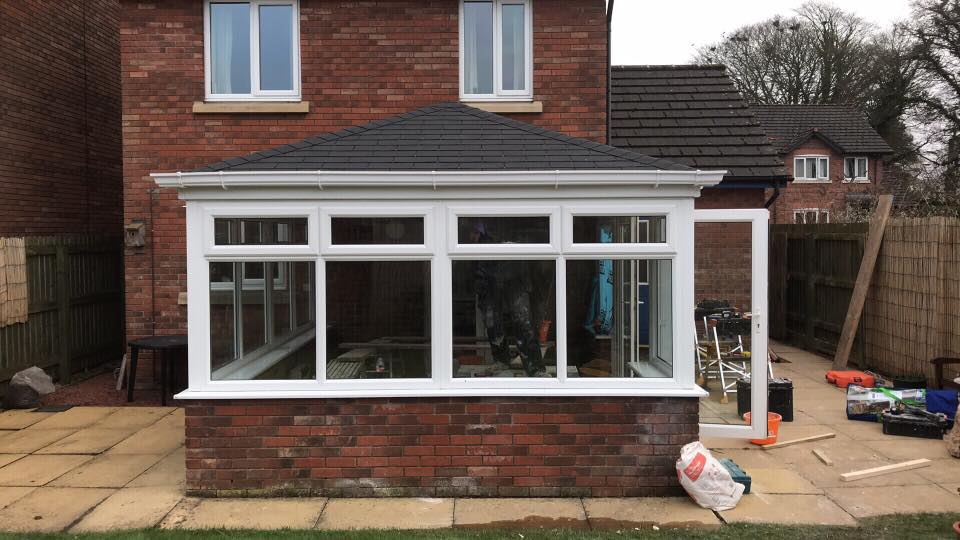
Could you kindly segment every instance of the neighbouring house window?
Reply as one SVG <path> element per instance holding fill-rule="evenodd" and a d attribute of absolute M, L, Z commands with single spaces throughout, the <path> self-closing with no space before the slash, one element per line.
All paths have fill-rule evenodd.
<path fill-rule="evenodd" d="M 868 159 L 865 157 L 849 157 L 844 159 L 844 180 L 847 181 L 861 181 L 859 182 L 869 181 L 868 166 Z"/>
<path fill-rule="evenodd" d="M 300 99 L 299 37 L 298 32 L 298 8 L 296 0 L 252 0 L 248 2 L 221 2 L 209 1 L 206 5 L 206 58 L 207 98 L 213 100 L 232 100 L 246 99 L 283 100 Z"/>
<path fill-rule="evenodd" d="M 794 210 L 794 222 L 797 224 L 806 224 L 829 223 L 830 212 L 827 210 L 813 208 L 811 209 L 798 209 Z"/>
<path fill-rule="evenodd" d="M 461 64 L 461 96 L 466 99 L 522 99 L 532 97 L 532 30 L 530 0 L 463 0 L 461 12 L 461 34 L 460 38 Z"/>
<path fill-rule="evenodd" d="M 806 181 L 829 181 L 829 158 L 825 156 L 803 156 L 801 157 L 796 157 L 794 161 L 794 176 L 795 180 Z"/>

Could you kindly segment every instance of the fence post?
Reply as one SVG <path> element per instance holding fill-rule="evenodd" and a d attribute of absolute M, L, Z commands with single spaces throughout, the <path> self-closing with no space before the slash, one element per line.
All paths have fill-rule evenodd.
<path fill-rule="evenodd" d="M 57 349 L 59 360 L 59 382 L 64 385 L 70 382 L 72 374 L 69 325 L 70 327 L 70 297 L 68 268 L 69 264 L 67 246 L 59 241 L 56 246 L 57 309 L 58 318 Z"/>

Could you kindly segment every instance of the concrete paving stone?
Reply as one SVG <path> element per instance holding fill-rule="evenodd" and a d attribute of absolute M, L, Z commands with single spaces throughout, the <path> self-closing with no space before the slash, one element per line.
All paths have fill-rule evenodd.
<path fill-rule="evenodd" d="M 591 529 L 617 529 L 648 528 L 655 526 L 666 528 L 716 528 L 722 524 L 712 511 L 700 507 L 689 498 L 659 497 L 647 498 L 584 498 L 583 503 Z"/>
<path fill-rule="evenodd" d="M 331 499 L 324 509 L 317 528 L 327 530 L 380 529 L 429 529 L 450 528 L 453 523 L 454 499 L 430 498 L 403 498 L 387 499 L 381 498 L 369 499 L 359 498 L 357 499 Z"/>
<path fill-rule="evenodd" d="M 167 428 L 184 430 L 185 424 L 184 414 L 182 409 L 176 409 L 170 414 L 164 416 L 153 426 L 159 428 Z"/>
<path fill-rule="evenodd" d="M 4 508 L 38 488 L 30 487 L 0 487 L 0 509 Z"/>
<path fill-rule="evenodd" d="M 0 414 L 0 430 L 17 430 L 26 428 L 45 419 L 55 413 L 48 413 L 34 412 L 31 410 L 8 410 Z"/>
<path fill-rule="evenodd" d="M 835 437 L 844 440 L 851 440 L 842 431 L 838 431 L 832 426 L 821 424 L 809 424 L 781 423 L 778 442 L 791 440 L 818 435 L 830 433 L 835 433 Z M 805 445 L 811 443 L 801 443 Z"/>
<path fill-rule="evenodd" d="M 760 447 L 754 445 L 747 440 L 743 439 L 738 439 L 718 437 L 706 437 L 700 436 L 700 442 L 709 449 L 756 449 Z"/>
<path fill-rule="evenodd" d="M 7 465 L 27 455 L 28 454 L 0 454 L 0 468 Z"/>
<path fill-rule="evenodd" d="M 715 458 L 720 459 L 728 458 L 732 460 L 743 469 L 748 472 L 754 468 L 774 468 L 783 467 L 784 463 L 780 460 L 776 459 L 770 452 L 764 451 L 758 447 L 751 449 L 719 448 L 710 448 L 711 452 Z"/>
<path fill-rule="evenodd" d="M 925 439 L 895 436 L 890 436 L 883 440 L 877 441 L 864 441 L 865 445 L 875 450 L 879 453 L 895 461 L 905 461 L 923 458 L 932 459 L 954 459 L 947 451 L 945 441 L 937 439 Z"/>
<path fill-rule="evenodd" d="M 454 526 L 470 528 L 498 528 L 511 527 L 534 528 L 587 528 L 588 524 L 582 503 L 579 499 L 551 499 L 545 498 L 513 499 L 457 499 L 454 515 Z"/>
<path fill-rule="evenodd" d="M 933 482 L 942 483 L 960 483 L 960 459 L 952 458 L 940 459 L 932 460 L 930 466 L 923 468 L 914 470 L 915 473 Z"/>
<path fill-rule="evenodd" d="M 197 500 L 185 499 L 172 510 L 161 524 L 161 528 L 178 529 L 235 528 L 266 530 L 289 528 L 294 529 L 309 529 L 315 527 L 326 502 L 326 498 L 265 499 L 209 499 Z"/>
<path fill-rule="evenodd" d="M 857 523 L 845 510 L 823 495 L 772 494 L 752 493 L 742 497 L 736 508 L 720 513 L 724 520 L 729 523 L 767 523 L 853 526 Z"/>
<path fill-rule="evenodd" d="M 902 513 L 941 512 L 960 512 L 960 496 L 948 492 L 945 488 L 935 485 L 897 486 L 895 493 L 890 490 L 859 486 L 827 488 L 826 492 L 829 497 L 857 519 L 878 515 Z"/>
<path fill-rule="evenodd" d="M 123 454 L 165 454 L 171 452 L 184 444 L 184 428 L 159 427 L 155 424 L 134 433 L 111 448 L 108 453 Z"/>
<path fill-rule="evenodd" d="M 112 455 L 104 454 L 93 459 L 51 482 L 50 486 L 73 487 L 121 488 L 161 460 L 163 456 L 146 454 L 118 454 Z"/>
<path fill-rule="evenodd" d="M 60 440 L 74 433 L 77 430 L 68 428 L 62 429 L 39 429 L 30 428 L 22 430 L 8 433 L 0 437 L 0 453 L 31 453 L 36 451 Z"/>
<path fill-rule="evenodd" d="M 165 457 L 157 463 L 135 478 L 128 485 L 128 487 L 173 486 L 182 488 L 185 484 L 185 450 L 181 447 Z"/>
<path fill-rule="evenodd" d="M 931 482 L 913 471 L 907 471 L 866 478 L 852 482 L 844 482 L 839 475 L 844 473 L 892 464 L 888 459 L 855 462 L 851 461 L 836 462 L 831 468 L 820 463 L 804 463 L 791 465 L 794 470 L 820 488 L 839 487 L 855 485 L 866 487 L 891 487 L 909 485 L 925 485 Z"/>
<path fill-rule="evenodd" d="M 0 469 L 0 486 L 42 486 L 52 481 L 62 475 L 72 470 L 91 459 L 91 456 L 83 455 L 29 455 Z"/>
<path fill-rule="evenodd" d="M 75 525 L 71 527 L 70 532 L 98 532 L 114 530 L 153 528 L 183 499 L 183 494 L 179 489 L 172 487 L 142 487 L 120 489 L 108 497 Z"/>
<path fill-rule="evenodd" d="M 960 496 L 960 482 L 950 482 L 946 483 L 938 483 L 937 485 L 942 488 L 946 490 L 948 494 Z"/>
<path fill-rule="evenodd" d="M 63 530 L 113 493 L 113 490 L 106 489 L 60 488 L 45 487 L 37 489 L 0 511 L 0 530 L 18 532 L 57 532 Z"/>
<path fill-rule="evenodd" d="M 841 425 L 845 422 L 849 421 L 846 415 L 845 407 L 837 406 L 821 406 L 821 404 L 815 404 L 815 406 L 807 406 L 796 404 L 795 409 L 817 420 L 821 425 Z"/>
<path fill-rule="evenodd" d="M 788 464 L 803 464 L 824 465 L 812 453 L 813 448 L 820 449 L 838 465 L 856 464 L 871 461 L 885 461 L 885 457 L 875 450 L 865 445 L 865 443 L 844 438 L 834 438 L 793 445 L 767 451 L 777 459 Z"/>
<path fill-rule="evenodd" d="M 795 471 L 781 468 L 753 468 L 745 472 L 752 478 L 751 493 L 782 494 L 822 494 L 823 491 Z"/>
<path fill-rule="evenodd" d="M 882 433 L 882 424 L 877 422 L 855 421 L 848 421 L 828 426 L 839 433 L 843 433 L 850 438 L 857 441 L 878 440 L 885 440 L 891 437 Z"/>
<path fill-rule="evenodd" d="M 132 431 L 128 429 L 102 429 L 89 427 L 81 429 L 73 434 L 66 437 L 35 452 L 37 454 L 100 454 L 131 435 Z"/>
<path fill-rule="evenodd" d="M 93 427 L 107 429 L 132 429 L 143 428 L 153 424 L 172 413 L 176 409 L 172 407 L 124 407 L 117 410 L 94 424 Z"/>
<path fill-rule="evenodd" d="M 101 420 L 118 409 L 114 407 L 74 407 L 66 411 L 55 413 L 38 423 L 33 424 L 29 429 L 79 429 L 90 425 Z"/>

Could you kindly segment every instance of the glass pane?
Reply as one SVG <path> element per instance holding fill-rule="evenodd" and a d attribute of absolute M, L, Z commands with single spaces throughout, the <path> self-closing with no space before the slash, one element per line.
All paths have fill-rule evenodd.
<path fill-rule="evenodd" d="M 866 159 L 857 159 L 857 178 L 866 178 L 868 175 L 868 163 Z"/>
<path fill-rule="evenodd" d="M 829 176 L 828 163 L 828 159 L 820 158 L 819 163 L 818 178 L 828 178 Z"/>
<path fill-rule="evenodd" d="M 259 7 L 260 75 L 260 85 L 262 90 L 293 90 L 293 37 L 294 11 L 292 5 L 267 5 Z"/>
<path fill-rule="evenodd" d="M 327 353 L 327 379 L 431 378 L 430 262 L 426 261 L 378 261 L 344 262 L 331 261 L 326 264 L 326 296 L 328 348 Z"/>
<path fill-rule="evenodd" d="M 693 318 L 696 330 L 696 361 L 697 384 L 709 391 L 709 395 L 700 399 L 701 422 L 711 424 L 746 424 L 738 412 L 738 389 L 744 387 L 737 380 L 749 377 L 751 361 L 750 324 L 749 320 L 752 303 L 752 224 L 748 222 L 698 222 L 695 226 L 695 312 L 685 316 Z M 717 242 L 716 238 L 723 238 L 724 242 Z M 766 356 L 758 353 L 762 361 Z"/>
<path fill-rule="evenodd" d="M 524 90 L 526 86 L 525 81 L 526 70 L 525 65 L 525 41 L 524 4 L 509 4 L 502 7 L 502 90 Z"/>
<path fill-rule="evenodd" d="M 855 174 L 855 163 L 856 159 L 848 158 L 844 160 L 844 177 L 848 179 L 854 178 Z"/>
<path fill-rule="evenodd" d="M 493 59 L 493 2 L 468 1 L 463 4 L 464 19 L 463 24 L 463 49 L 464 94 L 490 94 L 494 93 L 493 76 L 494 70 Z"/>
<path fill-rule="evenodd" d="M 556 313 L 555 300 L 555 260 L 457 260 L 452 262 L 453 298 L 453 377 L 556 377 L 556 339 L 553 325 Z M 572 376 L 577 376 L 574 368 Z"/>
<path fill-rule="evenodd" d="M 580 377 L 634 377 L 657 378 L 671 377 L 673 372 L 672 295 L 671 260 L 570 260 L 566 262 L 567 286 L 567 339 L 568 365 L 575 366 Z"/>
<path fill-rule="evenodd" d="M 805 177 L 812 179 L 817 178 L 817 165 L 816 167 L 817 160 L 813 158 L 809 158 L 805 160 L 806 164 L 806 172 Z"/>
<path fill-rule="evenodd" d="M 666 243 L 666 216 L 574 216 L 573 221 L 573 243 Z"/>
<path fill-rule="evenodd" d="M 515 217 L 469 216 L 458 218 L 458 244 L 501 244 L 510 243 L 533 244 L 550 244 L 550 216 Z"/>
<path fill-rule="evenodd" d="M 282 380 L 315 378 L 316 353 L 313 281 L 313 262 L 210 262 L 211 372 L 212 380 Z M 242 276 L 239 284 L 235 276 Z"/>
<path fill-rule="evenodd" d="M 805 178 L 805 173 L 804 167 L 805 161 L 801 158 L 796 158 L 794 164 L 794 178 Z"/>
<path fill-rule="evenodd" d="M 211 3 L 210 8 L 210 56 L 212 94 L 247 94 L 251 93 L 250 58 L 250 7 L 248 3 Z"/>
<path fill-rule="evenodd" d="M 420 245 L 424 243 L 424 225 L 422 217 L 393 217 L 381 218 L 359 217 L 336 217 L 331 219 L 332 244 L 337 245 Z"/>
<path fill-rule="evenodd" d="M 214 222 L 215 236 L 215 245 L 307 245 L 307 218 L 216 218 Z"/>

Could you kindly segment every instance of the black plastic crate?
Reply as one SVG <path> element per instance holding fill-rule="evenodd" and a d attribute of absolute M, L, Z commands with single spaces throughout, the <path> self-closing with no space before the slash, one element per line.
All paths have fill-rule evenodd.
<path fill-rule="evenodd" d="M 768 379 L 768 411 L 779 414 L 784 422 L 792 422 L 794 418 L 793 409 L 793 384 L 790 379 L 782 378 Z M 738 414 L 741 419 L 746 412 L 751 410 L 752 401 L 751 394 L 751 384 L 749 380 L 739 379 L 736 386 L 737 390 L 737 400 Z"/>
<path fill-rule="evenodd" d="M 941 439 L 948 428 L 948 420 L 944 418 L 937 418 L 893 411 L 885 411 L 880 414 L 883 427 L 883 433 L 889 435 L 905 436 L 918 438 Z"/>

